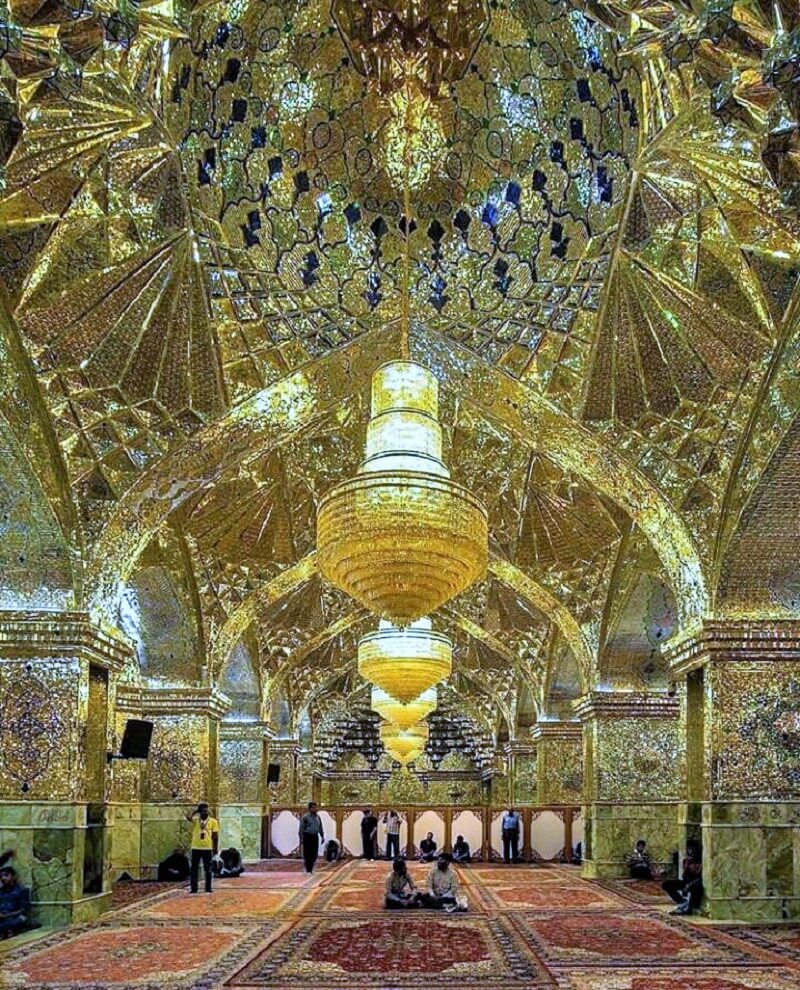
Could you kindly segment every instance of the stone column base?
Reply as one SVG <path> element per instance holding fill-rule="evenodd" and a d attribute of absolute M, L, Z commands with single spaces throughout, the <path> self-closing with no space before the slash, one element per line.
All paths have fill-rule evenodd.
<path fill-rule="evenodd" d="M 729 802 L 717 801 L 702 804 L 702 832 L 706 912 L 712 919 L 757 922 L 800 918 L 800 802 Z"/>
<path fill-rule="evenodd" d="M 15 849 L 16 857 L 13 863 L 21 882 L 31 888 L 33 920 L 46 927 L 54 927 L 95 918 L 110 906 L 110 887 L 102 867 L 108 851 L 103 848 L 109 830 L 100 823 L 96 832 L 87 828 L 87 806 L 83 803 L 31 802 L 0 802 L 0 849 Z M 84 870 L 87 860 L 93 862 L 85 884 Z M 92 842 L 97 843 L 95 854 L 87 853 Z"/>
<path fill-rule="evenodd" d="M 638 839 L 646 839 L 654 866 L 664 869 L 670 877 L 675 875 L 675 852 L 683 848 L 683 830 L 679 820 L 678 804 L 672 803 L 608 803 L 596 802 L 583 807 L 584 823 L 583 868 L 582 875 L 588 878 L 624 878 L 629 876 L 628 860 Z"/>
<path fill-rule="evenodd" d="M 244 861 L 253 861 L 261 859 L 261 844 L 262 820 L 266 810 L 262 804 L 224 804 L 219 807 L 220 839 L 220 848 L 234 847 L 239 850 Z"/>
<path fill-rule="evenodd" d="M 112 806 L 113 820 L 110 856 L 110 876 L 113 881 L 125 872 L 136 880 L 157 879 L 158 864 L 179 846 L 188 848 L 191 827 L 185 816 L 196 809 L 196 804 L 136 803 L 125 804 L 119 803 Z"/>

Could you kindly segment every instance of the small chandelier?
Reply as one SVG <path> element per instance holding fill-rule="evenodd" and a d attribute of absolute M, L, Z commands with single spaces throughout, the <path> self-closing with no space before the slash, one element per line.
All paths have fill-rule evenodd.
<path fill-rule="evenodd" d="M 390 723 L 383 723 L 380 728 L 380 737 L 386 750 L 393 759 L 404 765 L 414 761 L 422 755 L 429 736 L 429 729 L 427 723 L 421 722 L 406 729 L 400 729 Z"/>
<path fill-rule="evenodd" d="M 446 636 L 432 630 L 431 620 L 424 617 L 403 630 L 382 620 L 378 630 L 363 636 L 358 645 L 358 669 L 361 676 L 383 690 L 398 702 L 405 705 L 411 703 L 426 691 L 450 675 L 452 668 L 452 644 Z"/>
<path fill-rule="evenodd" d="M 375 613 L 401 627 L 433 611 L 483 577 L 487 568 L 488 524 L 486 508 L 478 498 L 451 479 L 442 459 L 442 429 L 438 421 L 438 384 L 431 371 L 410 359 L 384 363 L 372 377 L 371 408 L 364 458 L 355 477 L 333 488 L 321 500 L 317 520 L 317 543 L 320 571 L 330 581 Z"/>
<path fill-rule="evenodd" d="M 371 707 L 381 718 L 400 729 L 408 728 L 428 715 L 435 710 L 437 703 L 437 692 L 434 687 L 422 692 L 419 696 L 407 703 L 400 702 L 381 688 L 373 686 L 371 696 Z"/>

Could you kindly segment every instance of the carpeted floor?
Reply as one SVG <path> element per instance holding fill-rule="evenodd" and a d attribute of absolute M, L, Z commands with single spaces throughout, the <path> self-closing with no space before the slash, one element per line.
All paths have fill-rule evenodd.
<path fill-rule="evenodd" d="M 474 866 L 460 871 L 471 908 L 469 914 L 449 915 L 428 911 L 386 912 L 381 905 L 386 865 L 356 862 L 322 869 L 310 878 L 287 863 L 275 863 L 216 884 L 213 894 L 190 895 L 185 887 L 151 888 L 150 895 L 132 900 L 92 925 L 81 925 L 16 946 L 8 942 L 0 959 L 0 985 L 19 990 L 282 990 L 549 990 L 800 990 L 800 926 L 709 926 L 671 917 L 657 890 L 620 882 L 594 883 L 582 880 L 573 868 Z M 429 868 L 412 863 L 412 874 L 422 883 Z"/>

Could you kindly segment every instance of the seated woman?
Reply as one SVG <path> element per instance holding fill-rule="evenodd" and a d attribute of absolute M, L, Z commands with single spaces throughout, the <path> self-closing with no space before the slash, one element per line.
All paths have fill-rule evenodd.
<path fill-rule="evenodd" d="M 466 841 L 463 836 L 459 835 L 453 848 L 453 861 L 456 863 L 466 863 L 470 862 L 471 855 L 469 845 Z"/>
<path fill-rule="evenodd" d="M 446 853 L 442 853 L 438 858 L 437 864 L 430 870 L 427 880 L 427 893 L 424 899 L 425 906 L 437 909 L 443 909 L 448 912 L 467 910 L 467 898 L 460 893 L 458 879 L 455 871 L 452 866 L 452 857 Z"/>
<path fill-rule="evenodd" d="M 405 860 L 397 857 L 393 863 L 393 867 L 386 880 L 385 907 L 389 909 L 411 908 L 420 907 L 421 894 L 416 888 L 415 884 L 408 872 Z"/>
<path fill-rule="evenodd" d="M 419 858 L 421 862 L 432 862 L 436 857 L 437 845 L 432 832 L 428 832 L 426 838 L 420 841 L 420 853 Z"/>
<path fill-rule="evenodd" d="M 654 877 L 654 873 L 649 852 L 647 850 L 645 840 L 639 839 L 636 844 L 633 852 L 629 859 L 630 872 L 631 878 L 641 880 L 652 880 Z"/>

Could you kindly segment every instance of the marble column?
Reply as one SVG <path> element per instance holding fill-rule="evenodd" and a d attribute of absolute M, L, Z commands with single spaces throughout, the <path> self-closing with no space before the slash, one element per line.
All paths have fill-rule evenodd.
<path fill-rule="evenodd" d="M 16 866 L 22 883 L 31 887 L 34 919 L 51 926 L 92 919 L 110 905 L 110 890 L 107 863 L 111 815 L 108 802 L 109 776 L 107 757 L 112 742 L 114 700 L 119 673 L 133 664 L 133 651 L 120 637 L 92 623 L 87 614 L 72 612 L 28 613 L 0 612 L 0 847 L 16 849 Z"/>
<path fill-rule="evenodd" d="M 560 721 L 539 721 L 531 728 L 531 739 L 536 748 L 536 803 L 540 805 L 575 805 L 581 803 L 583 774 L 582 729 L 580 722 Z"/>
<path fill-rule="evenodd" d="M 668 655 L 674 675 L 685 687 L 681 721 L 687 741 L 688 771 L 687 799 L 681 808 L 686 835 L 702 838 L 707 913 L 713 918 L 755 921 L 800 917 L 800 622 L 789 620 L 708 620 L 699 628 L 671 643 Z"/>
<path fill-rule="evenodd" d="M 591 692 L 577 701 L 574 707 L 584 726 L 584 875 L 591 877 L 622 877 L 628 875 L 628 859 L 637 840 L 645 839 L 655 865 L 674 873 L 675 854 L 681 847 L 678 806 L 685 794 L 685 750 L 680 732 L 679 699 L 666 693 Z"/>
<path fill-rule="evenodd" d="M 257 721 L 223 721 L 220 726 L 219 777 L 219 815 L 222 847 L 235 846 L 246 861 L 261 859 L 262 821 L 266 811 L 268 744 L 273 732 L 266 723 Z"/>
<path fill-rule="evenodd" d="M 231 705 L 226 696 L 216 688 L 206 686 L 156 687 L 127 684 L 119 688 L 116 709 L 117 733 L 121 736 L 127 718 L 142 718 L 153 722 L 153 733 L 149 757 L 146 761 L 116 761 L 114 765 L 113 803 L 114 821 L 111 864 L 113 877 L 125 872 L 137 878 L 154 878 L 159 862 L 177 847 L 187 847 L 191 829 L 185 815 L 202 800 L 208 801 L 214 812 L 218 812 L 220 721 Z"/>

